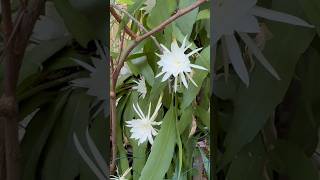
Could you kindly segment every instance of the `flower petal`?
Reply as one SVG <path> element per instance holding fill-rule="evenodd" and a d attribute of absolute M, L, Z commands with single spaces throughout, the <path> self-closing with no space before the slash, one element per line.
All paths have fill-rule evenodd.
<path fill-rule="evenodd" d="M 141 112 L 137 109 L 135 105 L 133 103 L 133 107 L 135 111 L 141 119 L 145 119 L 143 112 L 141 115 Z M 137 105 L 138 105 L 138 104 L 137 103 Z"/>
<path fill-rule="evenodd" d="M 290 15 L 285 13 L 275 11 L 257 6 L 255 6 L 251 9 L 251 13 L 256 16 L 257 16 L 271 20 L 281 22 L 299 26 L 303 26 L 311 28 L 315 27 L 314 26 L 299 18 L 295 16 Z"/>
<path fill-rule="evenodd" d="M 202 48 L 198 48 L 194 50 L 188 54 L 187 53 L 187 57 L 189 57 L 198 52 L 201 50 L 202 50 Z"/>
<path fill-rule="evenodd" d="M 174 80 L 174 92 L 177 92 L 177 82 L 178 78 L 177 76 Z"/>
<path fill-rule="evenodd" d="M 280 78 L 277 72 L 276 71 L 264 56 L 260 50 L 256 45 L 252 39 L 245 33 L 238 33 L 242 40 L 245 42 L 249 49 L 256 57 L 263 66 L 277 79 L 280 80 Z"/>
<path fill-rule="evenodd" d="M 234 68 L 234 69 L 239 76 L 242 81 L 248 86 L 249 84 L 249 75 L 245 64 L 244 63 L 240 49 L 240 48 L 237 41 L 234 36 L 235 35 L 226 35 L 221 39 L 224 41 L 222 41 L 226 46 L 227 51 L 231 62 Z"/>
<path fill-rule="evenodd" d="M 159 45 L 168 53 L 170 53 L 170 50 L 162 44 Z"/>
<path fill-rule="evenodd" d="M 197 87 L 199 86 L 194 82 L 194 81 L 191 76 L 187 73 L 186 74 L 187 76 L 190 81 Z"/>
<path fill-rule="evenodd" d="M 166 81 L 170 76 L 172 74 L 168 73 L 167 73 L 163 76 L 162 81 L 162 82 Z"/>
<path fill-rule="evenodd" d="M 148 114 L 147 118 L 150 119 L 151 107 L 151 101 L 149 104 Z"/>
<path fill-rule="evenodd" d="M 191 67 L 202 70 L 208 71 L 209 70 L 199 65 L 194 64 L 190 64 Z"/>
<path fill-rule="evenodd" d="M 160 73 L 155 76 L 155 78 L 157 78 L 164 74 L 165 72 L 166 71 L 161 71 Z"/>
<path fill-rule="evenodd" d="M 186 78 L 184 74 L 185 73 L 180 73 L 181 79 L 183 83 L 183 84 L 188 90 L 188 84 L 186 80 Z"/>

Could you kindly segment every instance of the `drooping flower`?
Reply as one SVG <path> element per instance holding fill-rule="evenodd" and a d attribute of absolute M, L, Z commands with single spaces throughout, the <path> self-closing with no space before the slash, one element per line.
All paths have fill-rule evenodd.
<path fill-rule="evenodd" d="M 135 86 L 131 89 L 137 90 L 137 91 L 139 94 L 140 97 L 141 95 L 143 99 L 144 99 L 147 93 L 147 90 L 145 82 L 145 78 L 142 76 L 138 81 L 134 80 L 135 84 L 136 82 L 136 86 Z"/>
<path fill-rule="evenodd" d="M 246 85 L 249 85 L 249 76 L 237 41 L 234 35 L 236 32 L 245 44 L 246 44 L 249 50 L 257 59 L 272 75 L 278 79 L 280 79 L 278 74 L 264 56 L 256 44 L 247 33 L 259 33 L 261 30 L 257 17 L 259 17 L 271 20 L 290 24 L 299 26 L 314 27 L 303 20 L 294 16 L 256 6 L 257 0 L 214 0 L 213 5 L 213 40 L 215 45 L 221 39 L 223 51 L 227 53 L 227 56 L 234 67 L 235 71 Z"/>
<path fill-rule="evenodd" d="M 153 136 L 155 136 L 158 134 L 158 130 L 153 127 L 154 126 L 162 125 L 160 124 L 163 122 L 159 122 L 155 121 L 156 118 L 162 104 L 161 102 L 162 100 L 162 95 L 161 95 L 156 106 L 154 113 L 151 116 L 151 101 L 149 105 L 148 113 L 149 114 L 145 115 L 138 104 L 135 106 L 133 103 L 133 108 L 137 115 L 138 115 L 139 119 L 132 119 L 131 121 L 127 121 L 127 127 L 131 127 L 130 132 L 132 133 L 131 138 L 138 140 L 138 146 L 146 141 L 149 141 L 151 145 L 152 143 L 153 145 Z"/>
<path fill-rule="evenodd" d="M 207 70 L 207 69 L 201 66 L 195 64 L 191 64 L 189 57 L 198 52 L 203 48 L 198 48 L 194 50 L 187 54 L 185 54 L 185 51 L 191 47 L 191 44 L 187 46 L 186 45 L 186 38 L 188 37 L 185 37 L 181 46 L 179 47 L 176 40 L 173 41 L 171 45 L 171 51 L 162 44 L 161 45 L 164 50 L 162 55 L 156 54 L 160 57 L 160 61 L 156 62 L 162 69 L 162 70 L 156 77 L 156 78 L 162 75 L 164 75 L 162 79 L 162 82 L 167 80 L 168 79 L 172 76 L 174 77 L 174 90 L 176 93 L 177 89 L 177 84 L 179 79 L 180 83 L 182 81 L 183 84 L 187 89 L 188 87 L 187 77 L 196 87 L 197 85 L 192 78 L 190 74 L 192 72 L 192 68 L 203 70 Z"/>
<path fill-rule="evenodd" d="M 110 175 L 110 179 L 113 180 L 129 180 L 127 179 L 126 178 L 126 177 L 130 172 L 132 169 L 132 167 L 129 168 L 124 172 L 122 176 L 118 176 Z M 118 173 L 118 168 L 117 171 Z"/>

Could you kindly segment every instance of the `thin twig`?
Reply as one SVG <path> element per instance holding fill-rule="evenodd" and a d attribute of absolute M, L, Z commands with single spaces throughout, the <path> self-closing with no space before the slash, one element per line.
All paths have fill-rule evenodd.
<path fill-rule="evenodd" d="M 144 33 L 148 33 L 148 30 L 144 27 L 142 23 L 138 22 L 140 21 L 138 20 L 128 12 L 126 10 L 115 4 L 111 4 L 112 7 L 125 14 L 134 22 L 137 24 L 137 25 Z M 151 36 L 152 39 L 157 47 L 160 51 L 161 53 L 162 51 L 162 46 L 161 48 L 160 44 L 154 36 Z"/>
<path fill-rule="evenodd" d="M 119 59 L 120 59 L 124 46 L 125 36 L 125 32 L 124 30 L 120 38 L 120 46 L 119 55 Z"/>
<path fill-rule="evenodd" d="M 135 42 L 128 46 L 128 47 L 123 53 L 120 57 L 119 61 L 112 75 L 110 94 L 111 114 L 112 132 L 111 136 L 112 142 L 112 160 L 110 168 L 110 173 L 114 172 L 116 165 L 115 167 L 116 162 L 115 161 L 117 152 L 116 143 L 116 118 L 117 120 L 116 113 L 116 85 L 119 75 L 120 71 L 124 64 L 127 58 L 130 54 L 133 49 L 139 45 L 142 41 L 158 32 L 162 30 L 168 25 L 180 17 L 195 9 L 205 2 L 207 2 L 207 0 L 197 0 L 197 2 L 185 8 L 178 10 L 176 14 L 175 14 L 152 30 L 148 32 L 141 36 L 138 36 L 135 40 Z"/>
<path fill-rule="evenodd" d="M 8 41 L 13 28 L 13 25 L 11 13 L 11 5 L 10 0 L 1 0 L 2 21 L 4 36 L 5 40 L 5 44 L 7 44 Z"/>
<path fill-rule="evenodd" d="M 1 64 L 3 60 L 5 55 L 6 55 L 6 52 L 9 48 L 10 44 L 11 44 L 16 33 L 21 23 L 21 21 L 25 12 L 25 9 L 20 8 L 22 9 L 20 10 L 16 19 L 14 25 L 12 32 L 11 32 L 7 42 L 6 43 L 3 49 L 2 53 L 0 57 L 0 64 Z"/>
<path fill-rule="evenodd" d="M 5 138 L 4 142 L 5 150 L 5 157 L 6 179 L 15 180 L 20 180 L 20 150 L 18 136 L 18 117 L 16 97 L 16 89 L 22 60 L 36 21 L 44 4 L 45 0 L 29 0 L 27 8 L 23 15 L 19 16 L 22 19 L 16 21 L 17 29 L 9 43 L 10 36 L 13 32 L 13 23 L 11 17 L 11 13 L 10 0 L 1 0 L 2 10 L 2 19 L 5 38 L 5 47 L 9 47 L 4 52 L 4 75 L 3 84 L 4 82 L 3 94 L 0 100 L 0 110 L 1 108 L 0 118 L 5 122 L 0 125 L 4 125 L 4 131 Z M 0 156 L 3 156 L 1 151 Z"/>
<path fill-rule="evenodd" d="M 114 18 L 115 18 L 118 23 L 121 23 L 121 18 L 114 9 L 110 7 L 110 12 Z M 132 32 L 130 28 L 128 28 L 125 24 L 124 28 L 125 32 L 133 39 L 136 39 L 137 35 L 133 32 Z"/>

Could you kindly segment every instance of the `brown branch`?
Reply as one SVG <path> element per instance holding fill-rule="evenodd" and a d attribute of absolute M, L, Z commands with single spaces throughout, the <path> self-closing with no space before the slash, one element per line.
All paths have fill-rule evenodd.
<path fill-rule="evenodd" d="M 148 30 L 144 27 L 142 23 L 138 22 L 140 21 L 138 20 L 128 12 L 126 10 L 115 4 L 112 4 L 111 6 L 118 10 L 119 11 L 120 11 L 128 16 L 132 21 L 136 23 L 139 28 L 145 33 L 148 33 Z M 160 51 L 161 53 L 162 51 L 162 46 L 161 48 L 160 44 L 155 37 L 151 35 L 150 37 L 151 37 L 157 47 Z"/>
<path fill-rule="evenodd" d="M 5 40 L 5 44 L 6 44 L 9 38 L 13 28 L 12 18 L 11 13 L 11 7 L 10 0 L 1 0 L 1 4 L 2 18 L 2 23 L 3 29 Z"/>
<path fill-rule="evenodd" d="M 18 13 L 18 15 L 15 21 L 14 26 L 7 40 L 3 49 L 3 51 L 0 57 L 0 63 L 2 63 L 2 62 L 4 58 L 4 57 L 7 53 L 6 50 L 7 52 L 10 48 L 9 47 L 11 44 L 13 40 L 13 38 L 14 38 L 19 26 L 20 26 L 21 21 L 25 11 L 26 10 L 21 8 Z"/>
<path fill-rule="evenodd" d="M 195 9 L 205 2 L 207 2 L 207 0 L 197 0 L 197 2 L 185 8 L 178 10 L 176 14 L 175 14 L 165 21 L 152 30 L 148 32 L 143 35 L 136 38 L 134 43 L 133 43 L 123 52 L 115 69 L 112 73 L 111 87 L 110 92 L 111 115 L 112 131 L 111 137 L 112 139 L 112 160 L 110 168 L 110 173 L 114 172 L 116 161 L 115 163 L 117 151 L 116 144 L 116 123 L 117 119 L 116 114 L 116 85 L 119 75 L 120 71 L 124 64 L 124 63 L 129 55 L 133 49 L 139 45 L 142 41 L 158 32 L 162 30 L 168 25 L 180 17 Z"/>
<path fill-rule="evenodd" d="M 18 115 L 16 97 L 16 88 L 18 80 L 21 62 L 22 60 L 32 32 L 34 25 L 40 14 L 40 11 L 44 4 L 45 0 L 31 0 L 26 8 L 28 9 L 22 9 L 21 13 L 16 21 L 15 31 L 13 30 L 13 26 L 11 18 L 11 9 L 9 0 L 1 0 L 3 16 L 3 28 L 5 32 L 5 47 L 7 47 L 3 53 L 4 61 L 4 77 L 3 81 L 4 85 L 4 92 L 0 100 L 0 121 L 1 119 L 0 129 L 5 129 L 2 132 L 4 136 L 4 142 L 0 142 L 0 143 L 4 143 L 5 165 L 5 179 L 10 180 L 20 180 L 20 150 L 18 136 Z M 1 144 L 0 151 L 3 150 L 3 144 Z M 3 167 L 0 166 L 0 171 L 2 174 Z M 4 156 L 0 153 L 0 159 Z M 4 177 L 0 175 L 1 180 Z"/>
<path fill-rule="evenodd" d="M 123 32 L 120 39 L 120 45 L 119 58 L 120 58 L 124 47 L 125 35 L 125 31 L 123 31 Z"/>
<path fill-rule="evenodd" d="M 128 28 L 125 24 L 124 28 L 125 32 L 133 39 L 136 39 L 137 35 L 133 32 L 132 32 L 130 28 Z M 116 19 L 118 23 L 121 23 L 121 18 L 117 13 L 111 6 L 110 8 L 110 12 L 115 19 Z"/>

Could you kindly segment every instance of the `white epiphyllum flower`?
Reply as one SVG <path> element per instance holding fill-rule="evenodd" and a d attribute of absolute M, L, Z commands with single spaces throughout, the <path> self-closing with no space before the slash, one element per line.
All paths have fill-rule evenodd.
<path fill-rule="evenodd" d="M 234 35 L 236 32 L 245 43 L 250 51 L 259 61 L 272 75 L 278 79 L 280 79 L 277 73 L 269 63 L 259 49 L 256 44 L 247 33 L 258 33 L 261 31 L 257 17 L 259 17 L 271 20 L 290 24 L 299 26 L 312 27 L 313 26 L 302 20 L 294 16 L 256 6 L 257 0 L 213 0 L 213 27 L 214 25 L 213 34 L 214 45 L 221 39 L 222 41 L 222 47 L 227 53 L 227 55 L 233 65 L 235 70 L 245 84 L 248 85 L 249 83 L 249 76 L 246 67 L 244 63 L 239 45 Z"/>
<path fill-rule="evenodd" d="M 113 180 L 129 180 L 127 179 L 126 178 L 126 177 L 130 172 L 132 169 L 132 167 L 129 168 L 124 172 L 122 176 L 117 176 L 111 175 L 110 179 Z M 117 171 L 118 173 L 118 170 Z"/>
<path fill-rule="evenodd" d="M 134 80 L 135 84 L 136 82 L 136 86 L 135 86 L 131 89 L 137 90 L 137 91 L 139 94 L 140 97 L 141 95 L 143 99 L 144 99 L 147 93 L 146 83 L 145 82 L 145 78 L 142 76 L 138 81 Z"/>
<path fill-rule="evenodd" d="M 207 69 L 201 66 L 193 64 L 190 63 L 189 57 L 198 52 L 203 48 L 199 48 L 194 50 L 188 54 L 185 54 L 185 51 L 191 47 L 191 44 L 187 46 L 186 45 L 186 38 L 188 37 L 185 37 L 181 46 L 182 47 L 179 47 L 176 40 L 173 41 L 171 45 L 171 51 L 161 44 L 161 45 L 164 50 L 162 55 L 156 54 L 160 57 L 160 61 L 156 62 L 162 69 L 162 70 L 156 77 L 156 78 L 164 74 L 163 79 L 162 77 L 162 82 L 167 80 L 168 79 L 172 76 L 174 77 L 174 90 L 176 93 L 177 89 L 177 84 L 179 79 L 180 83 L 182 81 L 183 84 L 187 89 L 188 87 L 186 76 L 196 87 L 197 85 L 192 78 L 190 74 L 192 71 L 191 67 L 192 68 L 203 70 L 207 70 Z"/>
<path fill-rule="evenodd" d="M 150 102 L 147 116 L 143 113 L 138 103 L 136 107 L 133 103 L 134 112 L 135 111 L 139 118 L 140 119 L 134 119 L 130 121 L 127 121 L 127 127 L 131 127 L 130 132 L 132 133 L 131 138 L 138 140 L 138 145 L 142 144 L 143 143 L 148 140 L 152 145 L 153 143 L 153 136 L 155 136 L 158 134 L 158 130 L 152 126 L 161 125 L 162 122 L 159 122 L 155 121 L 156 118 L 162 104 L 161 102 L 162 100 L 162 95 L 161 95 L 156 106 L 154 113 L 151 116 L 151 102 Z"/>

